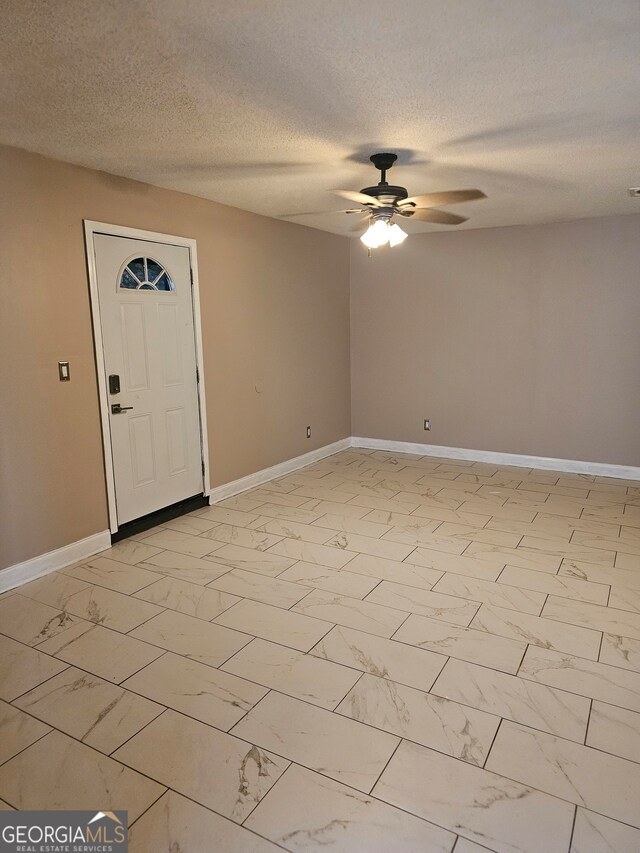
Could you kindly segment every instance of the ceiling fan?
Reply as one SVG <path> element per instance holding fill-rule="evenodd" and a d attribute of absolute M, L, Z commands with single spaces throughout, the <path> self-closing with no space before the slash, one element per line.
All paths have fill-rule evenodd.
<path fill-rule="evenodd" d="M 363 206 L 342 212 L 365 214 L 370 225 L 360 239 L 370 250 L 387 244 L 394 246 L 403 242 L 407 235 L 394 220 L 395 215 L 417 220 L 446 225 L 458 225 L 468 219 L 436 208 L 440 205 L 447 205 L 487 197 L 481 190 L 473 189 L 447 191 L 409 197 L 407 190 L 403 187 L 388 184 L 386 174 L 397 159 L 397 155 L 393 153 L 379 153 L 371 155 L 370 160 L 381 173 L 381 180 L 377 185 L 365 188 L 358 192 L 343 190 L 333 191 L 339 196 Z M 365 223 L 360 222 L 356 230 Z"/>

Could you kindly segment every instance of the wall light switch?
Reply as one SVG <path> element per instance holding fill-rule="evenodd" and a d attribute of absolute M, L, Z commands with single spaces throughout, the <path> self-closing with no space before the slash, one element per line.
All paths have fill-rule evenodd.
<path fill-rule="evenodd" d="M 67 361 L 59 361 L 58 364 L 59 379 L 61 382 L 70 381 L 69 362 Z"/>

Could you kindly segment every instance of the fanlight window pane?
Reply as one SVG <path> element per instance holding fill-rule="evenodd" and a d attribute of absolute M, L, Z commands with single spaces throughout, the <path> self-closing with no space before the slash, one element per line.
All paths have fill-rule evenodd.
<path fill-rule="evenodd" d="M 146 280 L 145 267 L 144 258 L 138 258 L 129 262 L 128 266 L 131 272 L 136 276 L 138 280 L 142 283 Z"/>
<path fill-rule="evenodd" d="M 138 289 L 139 283 L 129 271 L 128 269 L 125 269 L 122 275 L 120 283 L 120 287 L 127 289 Z"/>
<path fill-rule="evenodd" d="M 161 265 L 152 259 L 148 258 L 147 261 L 148 281 L 153 282 L 163 273 L 163 269 Z"/>
<path fill-rule="evenodd" d="M 175 291 L 175 285 L 169 273 L 164 269 L 160 263 L 153 259 L 140 257 L 128 262 L 121 274 L 119 284 L 119 289 L 171 292 Z"/>

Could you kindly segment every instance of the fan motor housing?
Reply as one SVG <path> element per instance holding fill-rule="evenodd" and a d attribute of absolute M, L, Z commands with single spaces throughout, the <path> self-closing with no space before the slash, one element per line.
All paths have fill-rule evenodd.
<path fill-rule="evenodd" d="M 398 186 L 389 185 L 385 183 L 374 186 L 363 188 L 360 192 L 384 202 L 388 201 L 392 203 L 408 198 L 408 192 L 406 188 Z"/>

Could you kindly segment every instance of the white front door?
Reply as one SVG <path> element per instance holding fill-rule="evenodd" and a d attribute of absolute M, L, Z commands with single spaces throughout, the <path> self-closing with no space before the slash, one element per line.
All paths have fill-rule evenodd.
<path fill-rule="evenodd" d="M 189 248 L 97 233 L 93 236 L 95 254 L 114 476 L 117 519 L 119 525 L 203 492 L 203 473 Z"/>

